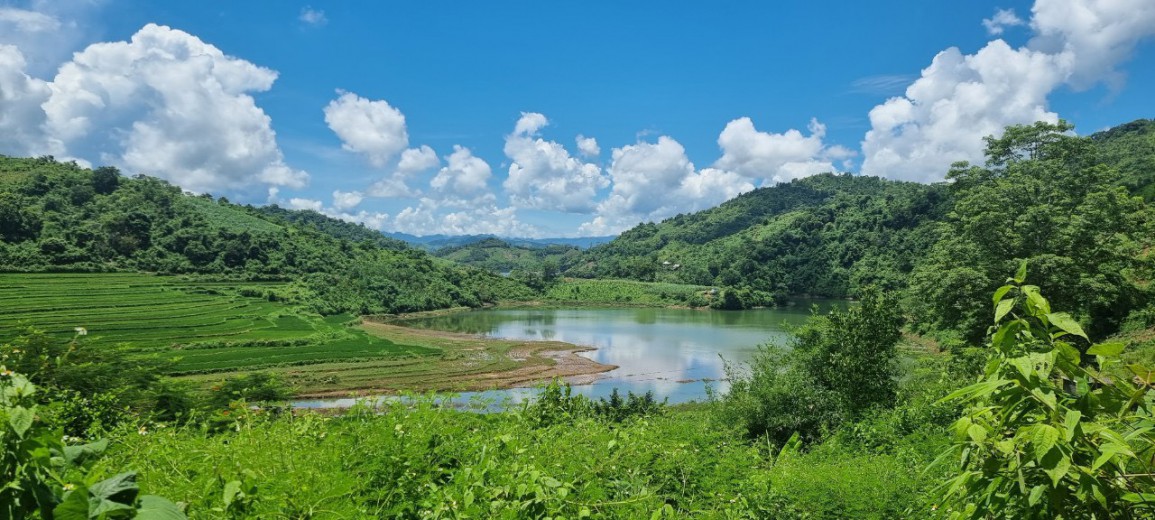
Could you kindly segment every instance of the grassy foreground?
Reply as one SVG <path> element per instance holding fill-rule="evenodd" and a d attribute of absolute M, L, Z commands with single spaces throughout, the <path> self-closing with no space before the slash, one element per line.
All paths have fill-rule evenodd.
<path fill-rule="evenodd" d="M 716 420 L 708 407 L 613 423 L 542 408 L 496 414 L 473 414 L 422 403 L 375 410 L 364 408 L 339 417 L 308 415 L 267 420 L 237 411 L 223 433 L 207 434 L 199 428 L 124 429 L 115 440 L 109 467 L 131 466 L 139 470 L 142 487 L 187 505 L 189 518 L 251 517 L 276 518 L 925 518 L 927 514 L 912 510 L 937 475 L 921 472 L 939 445 L 916 436 L 881 450 L 847 442 L 832 442 L 807 453 L 784 452 L 761 443 L 748 444 L 738 432 Z M 228 495 L 230 482 L 244 490 L 242 496 Z"/>

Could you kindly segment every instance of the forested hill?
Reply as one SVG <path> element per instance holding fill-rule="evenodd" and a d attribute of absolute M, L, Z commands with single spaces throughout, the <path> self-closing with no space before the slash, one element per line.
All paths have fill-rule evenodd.
<path fill-rule="evenodd" d="M 546 267 L 552 272 L 569 267 L 576 263 L 581 256 L 581 249 L 575 246 L 559 245 L 518 245 L 496 238 L 486 238 L 473 242 L 460 245 L 443 247 L 434 251 L 432 255 L 466 265 L 476 267 L 499 273 L 507 273 L 515 271 L 537 272 Z"/>
<path fill-rule="evenodd" d="M 944 235 L 956 232 L 959 222 L 951 219 L 957 202 L 977 186 L 945 183 L 926 185 L 855 176 L 824 174 L 749 192 L 712 209 L 637 226 L 610 243 L 592 248 L 566 275 L 668 281 L 728 287 L 732 306 L 768 305 L 788 295 L 846 296 L 871 283 L 889 289 L 905 288 L 915 267 Z M 1155 122 L 1144 118 L 1085 138 L 1069 136 L 1069 124 L 1010 127 L 1006 137 L 988 140 L 988 168 L 983 181 L 1007 183 L 1003 177 L 1009 163 L 1040 168 L 1022 181 L 1053 186 L 1065 181 L 1056 168 L 1069 168 L 1084 183 L 1080 190 L 1102 190 L 1118 185 L 1149 200 L 1155 195 Z M 1013 210 L 1020 213 L 1048 212 L 1042 192 Z M 1022 258 L 1049 252 L 1021 250 Z M 1006 225 L 1028 226 L 1004 215 Z M 1051 148 L 1059 150 L 1053 158 L 1043 153 Z M 1058 193 L 1051 200 L 1070 197 Z M 963 215 L 980 208 L 964 208 Z M 998 189 L 1015 190 L 1015 186 L 1007 185 Z"/>
<path fill-rule="evenodd" d="M 235 205 L 223 199 L 185 194 L 177 187 L 151 177 L 125 178 L 113 168 L 85 169 L 47 157 L 33 159 L 0 157 L 0 271 L 138 271 L 234 278 L 287 280 L 294 282 L 285 297 L 306 304 L 321 312 L 383 313 L 423 310 L 462 305 L 474 306 L 500 299 L 526 297 L 530 290 L 521 283 L 474 269 L 452 267 L 420 251 L 354 224 L 338 221 L 316 213 Z"/>
<path fill-rule="evenodd" d="M 1148 201 L 1155 199 L 1155 119 L 1140 119 L 1089 136 L 1102 155 L 1103 161 L 1119 170 L 1120 182 L 1134 193 L 1141 196 Z"/>
<path fill-rule="evenodd" d="M 744 305 L 766 305 L 785 295 L 845 296 L 866 283 L 895 288 L 912 268 L 912 263 L 939 238 L 934 224 L 949 210 L 949 196 L 945 186 L 931 186 L 858 176 L 823 174 L 749 192 L 712 209 L 688 215 L 678 215 L 659 224 L 642 224 L 624 233 L 616 240 L 588 251 L 585 263 L 570 270 L 569 274 L 671 281 L 730 287 L 740 294 Z"/>

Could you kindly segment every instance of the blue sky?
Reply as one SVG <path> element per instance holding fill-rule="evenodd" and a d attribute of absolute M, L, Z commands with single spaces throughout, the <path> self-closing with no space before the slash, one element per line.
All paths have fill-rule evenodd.
<path fill-rule="evenodd" d="M 1065 117 L 1083 134 L 1153 114 L 1149 93 L 1155 90 L 1155 8 L 1149 0 L 1050 0 L 999 2 L 711 2 L 688 6 L 667 2 L 149 2 L 138 0 L 0 1 L 0 154 L 54 156 L 160 176 L 191 191 L 225 195 L 236 201 L 312 209 L 388 231 L 546 236 L 608 234 L 648 221 L 709 207 L 750 189 L 834 169 L 922 182 L 938 182 L 954 159 L 981 160 L 981 137 L 1010 124 Z"/>

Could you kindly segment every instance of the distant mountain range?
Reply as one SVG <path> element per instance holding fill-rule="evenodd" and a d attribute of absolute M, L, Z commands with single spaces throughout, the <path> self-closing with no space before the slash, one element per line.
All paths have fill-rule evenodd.
<path fill-rule="evenodd" d="M 569 238 L 539 238 L 541 239 L 502 237 L 490 234 L 474 235 L 446 235 L 440 234 L 424 236 L 418 236 L 396 232 L 394 233 L 383 233 L 388 237 L 406 242 L 412 245 L 431 251 L 449 247 L 454 247 L 466 245 L 489 239 L 497 238 L 513 246 L 530 247 L 543 247 L 551 245 L 560 245 L 571 246 L 584 249 L 612 241 L 616 236 L 583 237 Z"/>

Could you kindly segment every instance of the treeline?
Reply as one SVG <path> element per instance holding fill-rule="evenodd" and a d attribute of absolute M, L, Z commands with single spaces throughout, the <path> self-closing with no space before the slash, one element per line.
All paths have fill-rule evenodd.
<path fill-rule="evenodd" d="M 637 226 L 610 243 L 593 248 L 565 275 L 670 281 L 722 287 L 716 307 L 735 308 L 772 305 L 789 296 L 808 295 L 832 297 L 858 296 L 869 285 L 905 293 L 904 306 L 922 332 L 949 331 L 973 342 L 985 333 L 984 303 L 989 294 L 1020 260 L 1029 260 L 1052 298 L 1087 323 L 1095 323 L 1092 333 L 1101 337 L 1151 301 L 1148 287 L 1153 213 L 1143 199 L 1155 179 L 1155 124 L 1143 119 L 1090 137 L 1075 137 L 1066 123 L 1010 127 L 1001 138 L 988 138 L 985 165 L 958 164 L 948 173 L 949 182 L 926 185 L 847 175 L 820 175 L 750 192 L 710 210 Z"/>
<path fill-rule="evenodd" d="M 477 269 L 453 267 L 359 225 L 342 222 L 311 212 L 294 212 L 275 207 L 261 208 L 241 206 L 207 195 L 190 195 L 160 179 L 141 176 L 126 178 L 111 166 L 90 170 L 46 157 L 30 159 L 0 157 L 0 270 L 21 272 L 68 271 L 98 272 L 123 270 L 222 277 L 292 281 L 289 289 L 271 296 L 305 304 L 322 313 L 394 313 L 458 306 L 476 306 L 508 298 L 523 298 L 531 292 L 524 284 Z"/>

